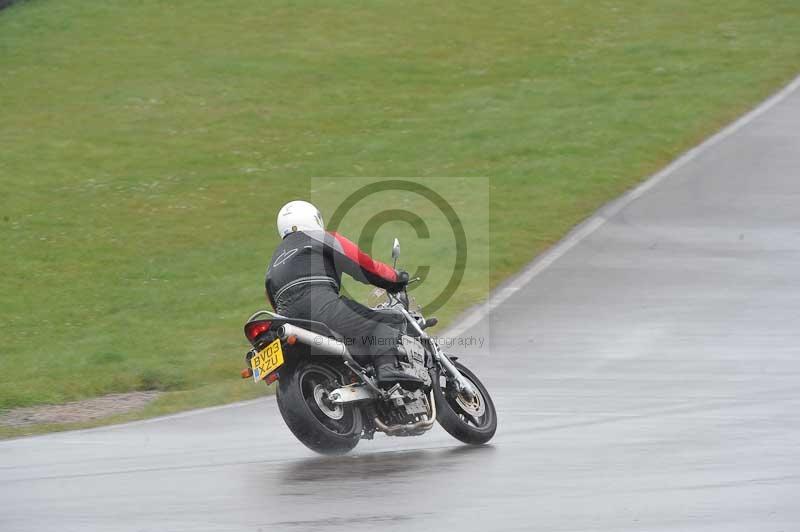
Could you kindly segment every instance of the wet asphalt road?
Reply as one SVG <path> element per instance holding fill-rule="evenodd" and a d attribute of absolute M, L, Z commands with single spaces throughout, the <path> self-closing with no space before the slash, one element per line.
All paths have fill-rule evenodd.
<path fill-rule="evenodd" d="M 488 339 L 488 349 L 464 351 L 462 360 L 484 377 L 500 412 L 500 427 L 491 446 L 466 448 L 438 428 L 422 438 L 383 438 L 362 442 L 352 456 L 320 459 L 295 441 L 281 421 L 273 398 L 128 425 L 0 442 L 0 529 L 4 531 L 395 530 L 800 531 L 800 90 L 786 91 L 781 101 L 738 124 L 623 200 L 606 207 L 515 281 L 498 291 L 491 316 L 467 334 Z"/>

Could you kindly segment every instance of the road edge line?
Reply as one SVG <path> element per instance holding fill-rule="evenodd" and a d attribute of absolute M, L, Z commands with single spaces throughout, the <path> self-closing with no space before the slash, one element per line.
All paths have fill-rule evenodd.
<path fill-rule="evenodd" d="M 745 114 L 696 146 L 683 153 L 663 168 L 627 192 L 602 206 L 586 219 L 577 225 L 552 247 L 535 258 L 519 272 L 501 283 L 493 290 L 487 301 L 469 309 L 454 320 L 454 324 L 441 335 L 451 338 L 462 335 L 526 285 L 574 247 L 589 236 L 622 210 L 658 185 L 675 172 L 714 146 L 733 135 L 781 102 L 800 87 L 800 74 L 788 84 Z"/>

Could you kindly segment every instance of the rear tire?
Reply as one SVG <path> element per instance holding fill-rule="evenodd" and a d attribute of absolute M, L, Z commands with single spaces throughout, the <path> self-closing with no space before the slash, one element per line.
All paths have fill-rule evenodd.
<path fill-rule="evenodd" d="M 437 409 L 437 421 L 450 435 L 467 444 L 478 445 L 487 443 L 495 435 L 497 424 L 497 416 L 495 407 L 487 390 L 475 374 L 458 361 L 453 361 L 454 364 L 462 375 L 469 380 L 480 396 L 472 401 L 468 401 L 457 393 L 453 383 L 446 380 L 444 376 L 435 375 L 433 379 L 433 391 Z"/>
<path fill-rule="evenodd" d="M 277 401 L 280 412 L 287 426 L 298 440 L 311 450 L 321 454 L 338 455 L 347 453 L 356 446 L 361 436 L 363 426 L 360 410 L 350 405 L 334 405 L 326 400 L 328 392 L 342 385 L 343 380 L 340 372 L 330 365 L 309 361 L 302 361 L 291 371 L 280 375 L 277 391 Z"/>

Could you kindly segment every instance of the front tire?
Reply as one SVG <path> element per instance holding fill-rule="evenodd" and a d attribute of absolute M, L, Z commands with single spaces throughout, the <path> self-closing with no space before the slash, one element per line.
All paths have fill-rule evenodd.
<path fill-rule="evenodd" d="M 362 432 L 362 420 L 360 410 L 350 405 L 335 405 L 327 401 L 327 393 L 342 385 L 342 375 L 330 365 L 309 361 L 301 361 L 292 371 L 282 375 L 278 382 L 277 399 L 279 410 L 288 427 L 297 439 L 311 450 L 321 454 L 338 455 L 347 453 L 357 445 Z"/>
<path fill-rule="evenodd" d="M 437 421 L 450 435 L 467 444 L 478 445 L 487 443 L 495 435 L 497 424 L 497 417 L 496 410 L 488 391 L 475 374 L 458 361 L 453 361 L 456 368 L 471 383 L 478 394 L 475 399 L 469 400 L 462 395 L 458 393 L 453 382 L 446 379 L 444 375 L 435 375 L 433 381 L 433 389 L 437 410 Z"/>

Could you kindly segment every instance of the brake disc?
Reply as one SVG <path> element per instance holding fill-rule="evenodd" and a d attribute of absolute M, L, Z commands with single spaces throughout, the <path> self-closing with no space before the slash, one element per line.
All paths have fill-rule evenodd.
<path fill-rule="evenodd" d="M 485 412 L 485 405 L 483 401 L 481 393 L 476 388 L 476 391 L 471 399 L 466 397 L 461 393 L 455 394 L 455 401 L 464 412 L 475 418 L 479 418 L 483 416 Z"/>

